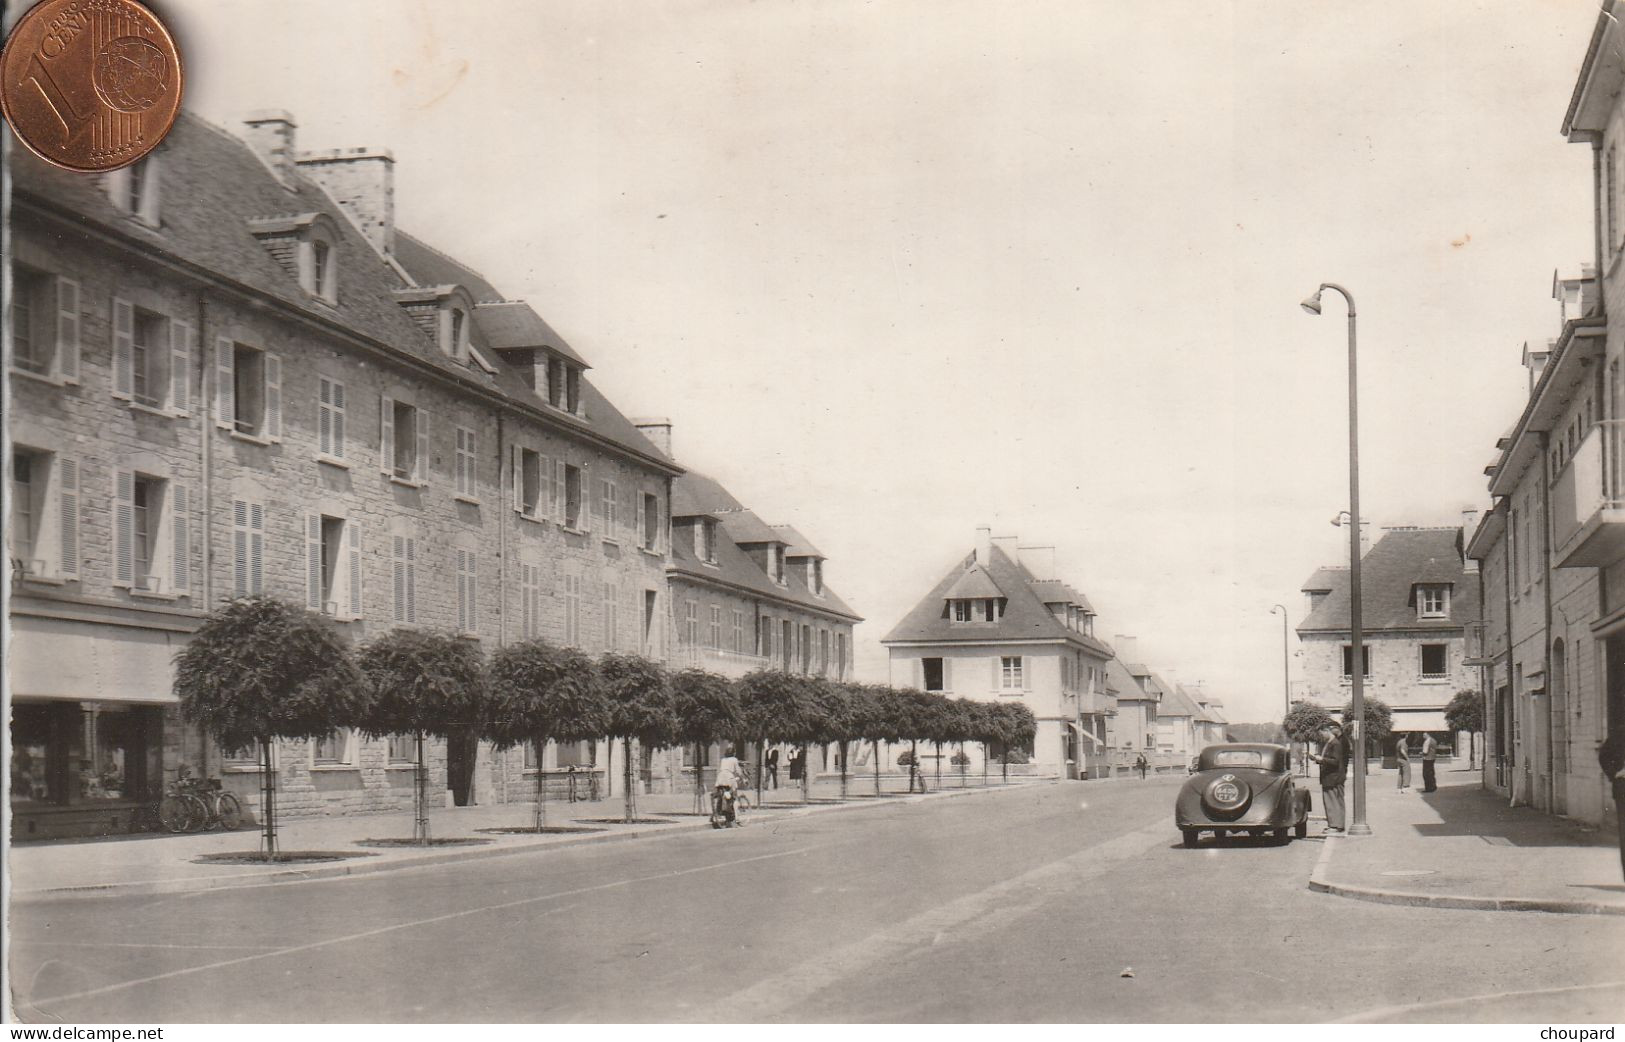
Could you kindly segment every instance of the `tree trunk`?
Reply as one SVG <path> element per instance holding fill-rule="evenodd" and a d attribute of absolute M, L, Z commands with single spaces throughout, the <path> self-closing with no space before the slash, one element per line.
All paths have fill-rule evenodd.
<path fill-rule="evenodd" d="M 414 793 L 414 811 L 415 815 L 413 839 L 415 843 L 427 846 L 431 840 L 427 812 L 427 772 L 424 753 L 424 732 L 418 729 L 415 733 L 416 763 Z"/>
<path fill-rule="evenodd" d="M 767 743 L 767 739 L 763 738 L 758 743 L 755 770 L 756 806 L 761 807 L 763 803 L 764 759 Z"/>
<path fill-rule="evenodd" d="M 958 768 L 961 779 L 961 789 L 968 788 L 967 774 L 968 770 L 968 757 L 965 756 L 963 742 L 958 742 Z"/>
<path fill-rule="evenodd" d="M 1001 743 L 1001 779 L 1003 784 L 1008 784 L 1008 743 Z"/>
<path fill-rule="evenodd" d="M 636 799 L 633 772 L 633 754 L 631 737 L 623 737 L 623 775 L 625 786 L 625 819 L 627 823 L 635 822 L 637 817 Z"/>
<path fill-rule="evenodd" d="M 840 797 L 844 802 L 848 797 L 847 770 L 847 756 L 848 742 L 844 740 L 838 743 L 838 749 L 840 776 Z"/>
<path fill-rule="evenodd" d="M 805 742 L 799 746 L 800 757 L 801 781 L 803 804 L 810 803 L 810 772 L 808 760 L 808 746 Z"/>
<path fill-rule="evenodd" d="M 880 796 L 881 790 L 880 751 L 879 753 L 880 739 L 872 740 L 873 747 L 874 787 L 876 797 Z"/>
<path fill-rule="evenodd" d="M 534 826 L 537 831 L 543 831 L 546 827 L 545 807 L 546 803 L 545 788 L 545 753 L 546 739 L 539 738 L 532 741 L 536 752 L 536 798 Z"/>
<path fill-rule="evenodd" d="M 911 738 L 910 753 L 910 777 L 909 792 L 914 793 L 916 778 L 918 781 L 921 793 L 925 791 L 923 774 L 918 763 L 917 740 Z"/>
<path fill-rule="evenodd" d="M 939 791 L 942 787 L 941 780 L 941 751 L 942 745 L 941 741 L 936 741 L 934 745 L 936 753 L 934 770 L 935 776 L 935 782 Z"/>
<path fill-rule="evenodd" d="M 275 817 L 276 783 L 273 761 L 273 753 L 270 735 L 260 735 L 262 755 L 262 782 L 261 791 L 263 835 L 262 842 L 267 858 L 274 858 L 278 853 Z"/>
<path fill-rule="evenodd" d="M 696 785 L 695 786 L 695 813 L 702 814 L 707 812 L 703 774 L 704 770 L 704 745 L 696 740 L 694 764 Z"/>
<path fill-rule="evenodd" d="M 988 761 L 990 756 L 989 743 L 984 741 L 983 744 L 984 757 L 983 770 L 983 782 L 985 788 L 988 784 Z"/>

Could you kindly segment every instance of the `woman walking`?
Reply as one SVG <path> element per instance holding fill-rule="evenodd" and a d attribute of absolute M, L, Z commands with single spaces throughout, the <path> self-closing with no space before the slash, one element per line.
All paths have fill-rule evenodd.
<path fill-rule="evenodd" d="M 1402 733 L 1396 742 L 1395 753 L 1398 772 L 1398 791 L 1402 793 L 1409 791 L 1411 776 L 1411 763 L 1406 738 Z"/>

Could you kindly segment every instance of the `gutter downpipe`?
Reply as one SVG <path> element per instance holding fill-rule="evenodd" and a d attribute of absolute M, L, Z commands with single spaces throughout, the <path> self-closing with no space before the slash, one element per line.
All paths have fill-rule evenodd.
<path fill-rule="evenodd" d="M 203 553 L 202 606 L 205 613 L 212 611 L 214 602 L 213 591 L 212 429 L 211 416 L 215 396 L 208 393 L 215 366 L 209 363 L 210 356 L 208 346 L 211 342 L 207 332 L 207 295 L 200 289 L 197 299 L 197 342 L 198 362 L 202 370 L 199 382 L 200 401 L 194 412 L 199 422 L 201 483 L 203 495 L 202 542 Z M 199 761 L 201 777 L 208 778 L 207 757 L 209 740 L 201 727 L 199 731 L 200 748 Z"/>
<path fill-rule="evenodd" d="M 1512 618 L 1512 591 L 1513 587 L 1512 550 L 1516 536 L 1509 507 L 1508 514 L 1507 536 L 1503 541 L 1503 558 L 1505 577 L 1504 591 L 1506 632 L 1506 666 L 1511 713 L 1515 716 L 1518 712 L 1516 700 L 1518 692 L 1516 684 Z M 1516 806 L 1516 781 L 1517 751 L 1512 742 L 1514 728 L 1508 725 L 1508 721 L 1497 718 L 1497 727 L 1506 732 L 1503 736 L 1503 748 L 1510 754 L 1512 762 L 1508 775 L 1509 806 Z"/>
<path fill-rule="evenodd" d="M 1485 605 L 1486 605 L 1483 561 L 1480 566 L 1477 574 L 1478 596 L 1480 607 L 1480 618 L 1478 656 L 1482 661 L 1492 658 L 1488 653 L 1488 640 Z M 1480 664 L 1479 669 L 1480 692 L 1484 703 L 1486 717 L 1494 703 L 1492 697 L 1493 664 L 1487 666 Z M 1486 748 L 1482 750 L 1484 755 L 1480 762 L 1480 785 L 1481 791 L 1487 788 L 1487 737 Z M 1485 734 L 1489 733 L 1487 721 L 1481 721 L 1485 726 Z"/>
<path fill-rule="evenodd" d="M 499 629 L 497 646 L 499 650 L 505 646 L 507 627 L 508 565 L 507 540 L 509 526 L 512 522 L 506 508 L 515 492 L 506 486 L 511 468 L 505 465 L 508 449 L 504 440 L 504 414 L 499 409 L 496 414 L 497 428 L 496 448 L 497 454 L 498 490 L 496 512 L 499 519 Z M 498 776 L 501 782 L 500 798 L 505 804 L 508 799 L 508 774 L 507 765 L 508 751 L 499 752 L 501 760 Z M 478 758 L 478 746 L 476 742 L 476 775 Z M 537 768 L 539 774 L 542 766 L 539 758 Z"/>
<path fill-rule="evenodd" d="M 1545 770 L 1546 809 L 1547 814 L 1555 814 L 1555 782 L 1553 700 L 1552 651 L 1553 605 L 1551 554 L 1550 456 L 1549 451 L 1549 431 L 1538 434 L 1541 452 L 1542 504 L 1542 521 L 1541 552 L 1544 593 L 1543 667 L 1544 685 L 1543 695 L 1546 703 Z"/>

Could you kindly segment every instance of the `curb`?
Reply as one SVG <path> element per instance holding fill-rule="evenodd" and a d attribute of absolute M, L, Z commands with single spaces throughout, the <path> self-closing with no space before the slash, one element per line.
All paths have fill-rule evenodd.
<path fill-rule="evenodd" d="M 644 827 L 506 846 L 482 846 L 382 861 L 365 861 L 205 878 L 156 880 L 86 884 L 11 891 L 12 903 L 113 894 L 124 895 L 169 894 L 297 883 L 315 880 L 362 876 L 452 863 L 538 853 L 569 847 L 643 839 L 711 830 L 709 821 Z M 882 800 L 856 800 L 844 803 L 822 804 L 759 811 L 753 817 L 761 823 L 818 813 L 920 803 L 931 800 L 1036 787 L 1043 782 L 1025 782 L 1002 786 L 908 794 Z"/>
<path fill-rule="evenodd" d="M 1498 897 L 1483 897 L 1455 894 L 1430 894 L 1372 888 L 1332 882 L 1326 878 L 1326 869 L 1336 845 L 1328 843 L 1316 863 L 1308 883 L 1308 890 L 1356 900 L 1384 904 L 1417 907 L 1430 907 L 1465 910 L 1603 915 L 1625 916 L 1625 905 L 1609 903 L 1550 899 Z"/>

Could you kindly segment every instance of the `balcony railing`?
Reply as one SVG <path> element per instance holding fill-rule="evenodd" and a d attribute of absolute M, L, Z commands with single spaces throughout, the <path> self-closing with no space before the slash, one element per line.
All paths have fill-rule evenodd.
<path fill-rule="evenodd" d="M 1593 567 L 1611 562 L 1625 554 L 1625 420 L 1599 421 L 1586 435 L 1553 482 L 1551 493 L 1554 559 L 1555 567 Z"/>

